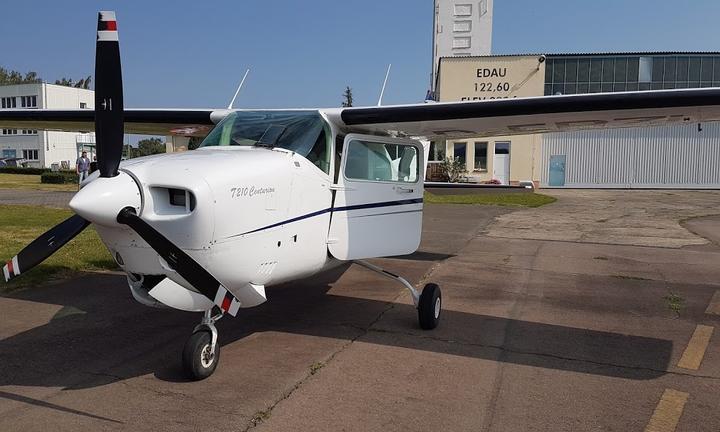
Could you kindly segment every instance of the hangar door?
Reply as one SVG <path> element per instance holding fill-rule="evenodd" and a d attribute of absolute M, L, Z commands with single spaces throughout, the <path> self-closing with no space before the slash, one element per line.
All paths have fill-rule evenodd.
<path fill-rule="evenodd" d="M 542 149 L 541 187 L 591 188 L 720 188 L 720 123 L 703 123 L 699 129 L 697 124 L 606 130 L 547 134 L 543 136 Z M 564 182 L 557 182 L 553 170 L 559 158 L 564 159 Z"/>

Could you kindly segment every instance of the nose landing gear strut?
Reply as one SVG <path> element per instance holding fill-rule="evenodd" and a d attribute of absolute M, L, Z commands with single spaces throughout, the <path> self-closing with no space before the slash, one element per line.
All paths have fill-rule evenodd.
<path fill-rule="evenodd" d="M 218 333 L 214 323 L 224 316 L 223 312 L 213 316 L 212 309 L 206 311 L 200 324 L 196 326 L 191 336 L 185 344 L 182 355 L 182 359 L 183 369 L 188 378 L 195 380 L 201 380 L 210 376 L 216 370 L 220 357 L 220 345 L 217 343 Z"/>

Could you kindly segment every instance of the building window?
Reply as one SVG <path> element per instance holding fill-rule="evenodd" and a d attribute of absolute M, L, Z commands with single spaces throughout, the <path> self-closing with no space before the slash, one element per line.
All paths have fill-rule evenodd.
<path fill-rule="evenodd" d="M 487 170 L 487 156 L 488 142 L 474 142 L 474 170 L 485 171 Z"/>
<path fill-rule="evenodd" d="M 640 57 L 639 62 L 639 77 L 638 81 L 641 83 L 650 83 L 652 80 L 653 62 L 653 58 L 649 57 Z"/>
<path fill-rule="evenodd" d="M 38 160 L 38 150 L 30 150 L 24 149 L 26 150 L 22 150 L 23 154 L 23 158 L 29 160 Z"/>
<path fill-rule="evenodd" d="M 16 99 L 15 97 L 2 97 L 0 102 L 0 106 L 5 109 L 9 109 L 18 107 L 17 106 Z"/>
<path fill-rule="evenodd" d="M 459 161 L 464 167 L 467 167 L 467 144 L 464 142 L 457 142 L 453 144 L 454 154 L 454 159 Z"/>
<path fill-rule="evenodd" d="M 471 32 L 472 28 L 472 21 L 468 20 L 463 20 L 465 21 L 456 21 L 454 22 L 453 31 L 456 32 Z"/>
<path fill-rule="evenodd" d="M 16 135 L 18 134 L 18 130 L 14 129 L 2 129 L 2 135 Z"/>
<path fill-rule="evenodd" d="M 22 130 L 21 133 L 23 135 L 37 135 L 37 130 Z"/>
<path fill-rule="evenodd" d="M 87 103 L 83 102 L 80 102 L 80 109 L 86 109 L 87 107 Z"/>
<path fill-rule="evenodd" d="M 37 107 L 37 96 L 22 96 L 20 97 L 21 101 L 21 107 L 26 108 L 33 108 Z"/>
<path fill-rule="evenodd" d="M 469 37 L 455 37 L 453 40 L 453 44 L 452 48 L 455 49 L 469 49 L 471 46 L 471 38 Z"/>
<path fill-rule="evenodd" d="M 445 145 L 445 141 L 439 142 L 432 141 L 430 142 L 429 155 L 429 161 L 434 162 L 441 162 L 445 160 L 446 156 Z"/>
<path fill-rule="evenodd" d="M 501 154 L 510 154 L 510 142 L 496 142 L 495 145 L 495 153 L 496 155 Z"/>
<path fill-rule="evenodd" d="M 457 16 L 471 16 L 472 14 L 472 4 L 457 4 L 455 5 L 454 6 L 454 15 Z"/>

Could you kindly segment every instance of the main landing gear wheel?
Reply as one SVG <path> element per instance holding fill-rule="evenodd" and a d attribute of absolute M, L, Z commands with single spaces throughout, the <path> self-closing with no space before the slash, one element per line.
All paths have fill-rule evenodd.
<path fill-rule="evenodd" d="M 430 330 L 436 328 L 440 320 L 442 301 L 440 288 L 437 284 L 429 283 L 423 288 L 418 304 L 418 315 L 420 327 L 426 330 Z"/>
<path fill-rule="evenodd" d="M 210 376 L 216 370 L 220 356 L 220 347 L 218 343 L 212 350 L 212 336 L 211 332 L 204 330 L 200 330 L 193 333 L 186 343 L 183 352 L 182 357 L 183 369 L 188 378 L 195 380 L 202 380 Z"/>

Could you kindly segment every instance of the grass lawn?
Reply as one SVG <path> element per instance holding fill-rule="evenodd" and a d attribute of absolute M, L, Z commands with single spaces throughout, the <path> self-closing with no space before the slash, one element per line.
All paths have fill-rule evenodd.
<path fill-rule="evenodd" d="M 0 276 L 0 291 L 16 289 L 41 283 L 53 279 L 65 278 L 83 270 L 101 270 L 118 268 L 91 225 L 70 242 L 61 248 L 44 262 L 33 269 L 8 283 L 4 283 L 4 278 Z M 48 208 L 35 206 L 0 205 L 0 267 L 38 236 L 73 214 L 70 210 Z"/>
<path fill-rule="evenodd" d="M 52 191 L 77 191 L 79 187 L 75 184 L 44 184 L 40 182 L 40 175 L 10 174 L 6 174 L 0 173 L 0 188 L 11 189 L 30 189 Z"/>
<path fill-rule="evenodd" d="M 556 198 L 536 193 L 493 193 L 465 195 L 438 195 L 426 192 L 424 197 L 425 203 L 450 204 L 464 204 L 487 205 L 514 206 L 538 207 L 555 202 Z"/>

